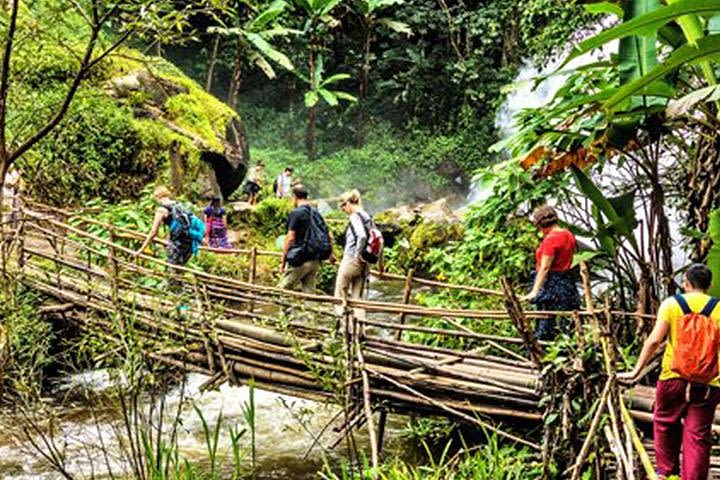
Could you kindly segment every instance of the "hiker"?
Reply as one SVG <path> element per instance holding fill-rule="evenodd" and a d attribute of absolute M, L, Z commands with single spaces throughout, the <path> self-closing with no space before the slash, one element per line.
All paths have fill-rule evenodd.
<path fill-rule="evenodd" d="M 248 179 L 243 188 L 244 193 L 248 196 L 248 202 L 251 205 L 256 205 L 258 200 L 258 195 L 265 183 L 265 176 L 264 163 L 262 160 L 258 160 L 255 166 L 251 170 L 248 176 Z"/>
<path fill-rule="evenodd" d="M 532 217 L 533 224 L 541 230 L 544 238 L 536 251 L 536 268 L 533 287 L 530 293 L 520 298 L 524 301 L 529 301 L 540 311 L 568 311 L 580 309 L 580 298 L 575 281 L 575 275 L 572 269 L 573 257 L 576 246 L 575 236 L 568 230 L 559 226 L 559 219 L 556 211 L 552 206 L 544 205 L 534 210 Z M 537 319 L 535 331 L 536 338 L 540 340 L 553 340 L 557 335 L 556 317 L 552 316 Z"/>
<path fill-rule="evenodd" d="M 318 211 L 308 203 L 308 193 L 305 187 L 301 185 L 295 187 L 292 191 L 294 208 L 288 216 L 287 225 L 287 234 L 284 241 L 281 265 L 281 270 L 283 277 L 280 283 L 280 288 L 294 290 L 299 286 L 302 291 L 308 293 L 314 292 L 317 274 L 319 270 L 321 261 L 326 260 L 335 261 L 332 252 L 332 237 L 328 230 L 324 220 Z"/>
<path fill-rule="evenodd" d="M 644 344 L 636 365 L 632 371 L 619 374 L 618 380 L 635 380 L 663 341 L 669 336 L 664 352 L 660 376 L 657 383 L 653 417 L 654 445 L 658 473 L 662 479 L 680 474 L 682 465 L 681 480 L 704 480 L 708 478 L 711 447 L 711 428 L 716 407 L 720 401 L 720 378 L 718 374 L 718 350 L 720 346 L 720 309 L 715 307 L 719 301 L 706 293 L 711 284 L 712 272 L 703 264 L 693 264 L 686 272 L 683 279 L 683 293 L 666 299 L 659 308 L 655 325 Z M 678 459 L 682 449 L 682 463 Z"/>
<path fill-rule="evenodd" d="M 293 166 L 287 166 L 282 173 L 277 176 L 274 182 L 273 186 L 273 190 L 277 198 L 287 198 L 291 196 L 293 185 L 293 181 L 292 177 L 293 171 Z"/>
<path fill-rule="evenodd" d="M 167 226 L 169 231 L 169 237 L 166 246 L 167 262 L 173 265 L 184 266 L 196 251 L 203 239 L 205 227 L 203 222 L 173 199 L 168 187 L 160 186 L 154 190 L 154 197 L 159 205 L 156 211 L 152 227 L 140 248 L 136 251 L 136 255 L 141 254 L 153 240 L 163 224 Z M 171 280 L 170 285 L 177 285 L 177 281 Z"/>
<path fill-rule="evenodd" d="M 222 205 L 220 196 L 214 196 L 211 201 L 204 211 L 206 228 L 205 232 L 207 244 L 212 248 L 227 249 L 231 249 L 232 246 L 228 239 L 228 233 L 226 223 L 224 219 L 226 212 Z"/>
<path fill-rule="evenodd" d="M 344 251 L 337 275 L 334 295 L 338 298 L 362 298 L 365 284 L 368 277 L 370 263 L 377 263 L 379 255 L 372 256 L 372 248 L 379 235 L 380 241 L 380 250 L 382 246 L 382 237 L 375 227 L 372 218 L 364 209 L 362 205 L 360 191 L 352 190 L 341 195 L 339 205 L 340 209 L 349 216 L 349 222 L 346 230 Z M 355 316 L 360 319 L 364 319 L 364 310 L 355 308 Z"/>
<path fill-rule="evenodd" d="M 21 179 L 19 171 L 16 168 L 14 164 L 11 164 L 6 173 L 4 180 L 2 192 L 2 207 L 3 213 L 1 217 L 3 224 L 7 222 L 14 222 L 15 209 L 17 205 Z"/>

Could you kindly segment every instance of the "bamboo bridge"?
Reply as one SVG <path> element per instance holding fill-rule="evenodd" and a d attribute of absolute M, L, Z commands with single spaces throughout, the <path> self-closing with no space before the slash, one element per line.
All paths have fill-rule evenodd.
<path fill-rule="evenodd" d="M 543 412 L 540 407 L 542 346 L 531 337 L 527 321 L 547 313 L 569 316 L 576 325 L 638 314 L 593 308 L 586 277 L 586 310 L 574 312 L 524 312 L 509 284 L 497 291 L 416 278 L 411 270 L 406 276 L 374 273 L 376 279 L 404 283 L 402 302 L 347 299 L 282 290 L 259 282 L 258 258 L 279 256 L 277 252 L 256 249 L 208 250 L 217 254 L 242 256 L 246 269 L 241 278 L 219 277 L 192 267 L 175 267 L 152 255 L 135 255 L 131 246 L 144 234 L 97 221 L 82 215 L 28 201 L 6 226 L 2 244 L 2 275 L 42 294 L 46 300 L 42 312 L 72 320 L 81 329 L 98 332 L 107 340 L 108 349 L 116 348 L 124 331 L 131 328 L 146 344 L 150 358 L 181 370 L 205 374 L 209 378 L 203 388 L 216 388 L 227 381 L 237 385 L 253 377 L 256 387 L 312 400 L 336 402 L 344 406 L 345 422 L 337 429 L 341 435 L 366 424 L 369 436 L 373 463 L 377 463 L 387 412 L 415 412 L 452 417 L 479 426 L 513 442 L 538 450 L 544 447 L 532 440 L 532 435 L 522 436 L 505 431 L 496 421 L 508 422 L 529 433 L 542 425 Z M 505 309 L 491 310 L 435 308 L 413 304 L 413 291 L 418 288 L 462 291 L 468 295 L 501 297 Z M 642 423 L 650 422 L 654 388 L 636 387 L 628 398 L 627 415 Z M 504 322 L 520 336 L 487 335 L 467 327 L 474 322 Z M 616 429 L 603 432 L 623 447 Z M 182 284 L 178 292 L 168 286 L 171 280 Z M 720 432 L 720 418 L 716 417 L 715 432 Z M 633 448 L 644 449 L 638 438 Z M 720 468 L 720 459 L 713 458 L 713 465 Z M 620 463 L 630 454 L 616 456 Z"/>

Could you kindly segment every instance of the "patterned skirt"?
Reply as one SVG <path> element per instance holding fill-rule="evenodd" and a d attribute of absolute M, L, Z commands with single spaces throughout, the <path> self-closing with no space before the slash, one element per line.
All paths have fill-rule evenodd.
<path fill-rule="evenodd" d="M 229 249 L 233 246 L 229 241 L 227 233 L 227 229 L 224 221 L 220 218 L 213 218 L 210 223 L 209 228 L 209 246 L 213 248 Z"/>
<path fill-rule="evenodd" d="M 539 293 L 531 302 L 539 311 L 570 311 L 579 309 L 581 304 L 580 296 L 576 284 L 576 276 L 572 270 L 560 272 L 549 272 L 545 282 Z M 557 335 L 556 317 L 548 317 L 540 318 L 536 321 L 535 336 L 540 340 L 547 341 L 553 341 Z M 571 324 L 566 318 L 562 318 L 560 328 L 566 333 L 570 334 Z"/>

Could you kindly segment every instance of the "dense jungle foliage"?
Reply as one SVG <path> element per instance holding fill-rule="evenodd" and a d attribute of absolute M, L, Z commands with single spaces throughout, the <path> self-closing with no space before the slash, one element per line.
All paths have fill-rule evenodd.
<path fill-rule="evenodd" d="M 148 231 L 154 206 L 150 193 L 156 183 L 168 184 L 199 210 L 200 200 L 220 191 L 228 201 L 243 198 L 236 190 L 247 168 L 262 159 L 267 165 L 268 181 L 290 163 L 315 197 L 333 197 L 345 190 L 359 187 L 373 213 L 401 202 L 426 201 L 449 195 L 461 205 L 474 176 L 481 199 L 463 209 L 458 221 L 436 222 L 416 218 L 383 225 L 395 240 L 386 250 L 387 270 L 404 275 L 411 267 L 423 276 L 476 287 L 496 288 L 503 279 L 522 292 L 529 279 L 539 235 L 527 220 L 534 206 L 550 201 L 558 206 L 564 222 L 582 241 L 574 261 L 591 261 L 589 296 L 611 308 L 652 316 L 663 297 L 677 292 L 679 275 L 690 261 L 705 261 L 716 274 L 713 292 L 720 292 L 720 219 L 717 88 L 720 15 L 716 2 L 702 0 L 591 2 L 585 7 L 556 0 L 466 2 L 441 0 L 308 0 L 252 2 L 226 1 L 183 5 L 161 2 L 170 28 L 146 28 L 141 36 L 122 37 L 128 16 L 153 25 L 157 12 L 144 2 L 124 2 L 121 16 L 101 28 L 98 43 L 119 46 L 81 76 L 81 84 L 61 122 L 16 160 L 29 195 L 62 206 L 84 205 L 92 208 L 86 215 L 122 227 Z M 553 478 L 576 459 L 594 412 L 602 412 L 604 402 L 594 402 L 605 382 L 622 403 L 614 372 L 631 365 L 650 324 L 641 314 L 610 324 L 583 324 L 545 349 L 542 366 L 543 441 L 554 446 L 540 464 L 538 455 L 500 443 L 490 435 L 480 446 L 444 448 L 454 429 L 441 422 L 410 426 L 423 442 L 440 437 L 428 450 L 426 465 L 418 466 L 394 459 L 375 470 L 327 467 L 325 478 Z M 78 58 L 93 19 L 81 12 L 88 2 L 71 2 L 70 14 L 60 0 L 22 4 L 8 99 L 7 134 L 0 149 L 3 169 L 28 132 L 40 128 L 72 84 Z M 3 284 L 0 338 L 12 353 L 4 385 L 18 398 L 41 398 L 47 373 L 55 363 L 52 345 L 56 332 L 40 318 L 36 296 Z M 526 64 L 542 65 L 555 56 L 565 60 L 548 76 L 562 79 L 547 105 L 519 112 L 510 138 L 499 138 L 496 118 L 518 70 Z M 258 207 L 228 216 L 231 228 L 241 232 L 239 244 L 277 250 L 290 202 L 272 198 L 268 184 Z M 413 302 L 442 307 L 500 309 L 504 301 L 466 293 L 421 291 L 414 294 Z M 418 321 L 423 327 L 458 328 L 475 333 L 518 336 L 517 326 L 505 320 L 454 321 L 439 316 Z M 248 259 L 200 253 L 189 266 L 219 275 L 246 278 Z M 130 341 L 111 353 L 120 378 L 129 370 L 143 380 L 146 360 Z M 588 461 L 577 466 L 576 475 L 591 479 L 613 446 L 598 438 Z M 404 338 L 448 348 L 476 348 L 477 342 L 413 333 Z M 274 285 L 279 275 L 276 257 L 259 262 L 259 281 Z M 327 215 L 337 239 L 343 233 L 345 217 L 336 211 Z M 334 269 L 326 265 L 321 274 L 320 289 L 332 292 Z M 165 450 L 157 448 L 181 473 L 176 444 Z M 158 391 L 155 385 L 142 385 L 133 398 Z M 163 288 L 163 282 L 148 277 L 144 287 Z M 607 338 L 617 342 L 609 358 Z M 1 25 L 5 36 L 12 19 Z M 133 249 L 138 240 L 123 239 Z"/>

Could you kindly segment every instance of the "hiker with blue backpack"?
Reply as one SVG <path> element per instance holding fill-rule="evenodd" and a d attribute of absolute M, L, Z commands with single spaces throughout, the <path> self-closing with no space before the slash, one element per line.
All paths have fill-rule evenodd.
<path fill-rule="evenodd" d="M 381 260 L 383 245 L 383 238 L 381 233 L 376 227 L 372 218 L 363 208 L 359 190 L 352 190 L 341 195 L 339 205 L 340 209 L 349 216 L 349 221 L 345 235 L 345 244 L 342 259 L 338 270 L 335 287 L 335 298 L 362 298 L 369 271 L 369 265 L 377 263 Z M 355 308 L 355 316 L 362 320 L 364 316 L 364 310 Z"/>
<path fill-rule="evenodd" d="M 279 287 L 284 289 L 293 290 L 299 289 L 307 294 L 315 291 L 316 278 L 322 261 L 327 260 L 334 261 L 332 250 L 332 237 L 323 218 L 316 208 L 312 207 L 308 201 L 308 192 L 304 186 L 298 184 L 292 190 L 294 208 L 288 216 L 287 225 L 287 233 L 284 240 L 281 267 L 282 278 Z"/>
<path fill-rule="evenodd" d="M 174 200 L 170 190 L 162 185 L 154 190 L 154 198 L 159 205 L 156 211 L 151 229 L 141 247 L 137 250 L 136 255 L 143 253 L 157 235 L 160 229 L 164 225 L 168 228 L 169 236 L 166 246 L 167 262 L 173 265 L 184 266 L 198 250 L 203 241 L 205 232 L 205 223 L 180 203 Z"/>
<path fill-rule="evenodd" d="M 683 281 L 684 293 L 666 299 L 659 308 L 655 325 L 644 344 L 636 365 L 632 372 L 618 374 L 618 380 L 633 381 L 638 377 L 665 339 L 667 339 L 659 378 L 657 382 L 653 416 L 653 438 L 658 474 L 662 480 L 674 475 L 681 475 L 682 480 L 704 480 L 708 478 L 712 440 L 711 432 L 715 410 L 720 401 L 720 381 L 718 351 L 720 347 L 720 308 L 716 308 L 719 300 L 705 293 L 711 287 L 712 273 L 704 264 L 694 264 L 686 271 Z"/>

